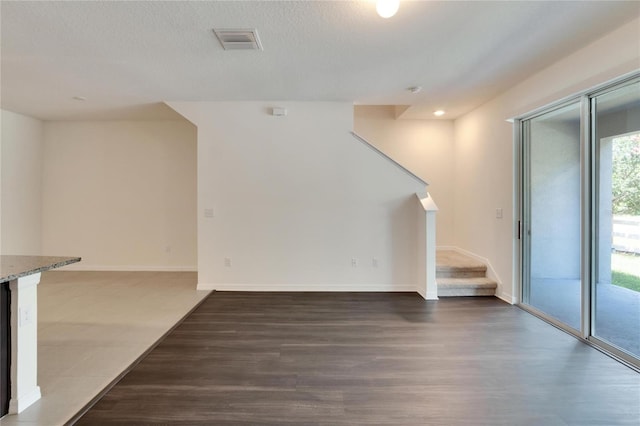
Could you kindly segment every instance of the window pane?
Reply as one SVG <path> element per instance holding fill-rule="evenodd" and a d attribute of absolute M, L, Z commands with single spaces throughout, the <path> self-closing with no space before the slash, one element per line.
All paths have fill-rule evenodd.
<path fill-rule="evenodd" d="M 529 180 L 529 216 L 524 223 L 528 225 L 527 234 L 529 241 L 529 286 L 525 302 L 576 330 L 580 330 L 581 300 L 581 237 L 580 214 L 581 210 L 580 123 L 580 104 L 576 103 L 530 120 L 528 148 Z"/>
<path fill-rule="evenodd" d="M 594 131 L 597 155 L 597 241 L 595 253 L 596 269 L 593 335 L 635 356 L 640 356 L 640 83 L 634 83 L 595 98 L 596 124 Z"/>

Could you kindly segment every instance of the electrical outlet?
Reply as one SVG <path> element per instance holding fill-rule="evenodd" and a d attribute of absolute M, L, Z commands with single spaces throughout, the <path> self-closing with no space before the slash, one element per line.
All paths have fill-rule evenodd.
<path fill-rule="evenodd" d="M 207 218 L 211 218 L 215 217 L 215 212 L 213 208 L 205 208 L 204 211 L 204 217 Z"/>
<path fill-rule="evenodd" d="M 357 267 L 358 265 L 358 260 L 356 258 L 352 258 L 351 261 L 351 266 L 353 267 Z"/>
<path fill-rule="evenodd" d="M 375 257 L 373 257 L 372 260 L 372 267 L 376 268 L 378 267 L 378 263 L 379 263 L 377 258 Z"/>
<path fill-rule="evenodd" d="M 225 267 L 231 267 L 232 265 L 232 259 L 228 257 L 227 256 L 224 260 L 224 263 Z"/>
<path fill-rule="evenodd" d="M 32 306 L 26 306 L 19 308 L 19 327 L 21 327 L 29 325 L 34 322 L 33 321 L 33 311 Z"/>

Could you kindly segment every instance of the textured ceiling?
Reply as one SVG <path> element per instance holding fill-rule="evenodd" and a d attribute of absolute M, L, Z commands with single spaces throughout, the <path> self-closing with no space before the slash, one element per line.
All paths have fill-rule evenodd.
<path fill-rule="evenodd" d="M 174 113 L 161 102 L 167 101 L 273 100 L 346 101 L 362 104 L 412 105 L 403 115 L 410 118 L 429 117 L 434 109 L 445 108 L 449 119 L 471 110 L 522 79 L 640 15 L 640 2 L 536 2 L 470 2 L 402 1 L 398 15 L 386 20 L 377 16 L 374 1 L 358 1 L 91 1 L 1 2 L 1 108 L 45 119 L 170 118 Z M 212 28 L 257 28 L 265 51 L 224 51 L 212 32 Z M 419 94 L 410 94 L 406 89 L 411 86 L 423 86 Z M 74 96 L 86 97 L 86 101 L 73 100 Z"/>

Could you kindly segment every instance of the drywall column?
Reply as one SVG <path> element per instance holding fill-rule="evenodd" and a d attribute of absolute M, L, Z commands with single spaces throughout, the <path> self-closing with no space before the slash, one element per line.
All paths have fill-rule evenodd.
<path fill-rule="evenodd" d="M 418 293 L 427 300 L 437 300 L 436 263 L 436 213 L 439 209 L 431 196 L 427 193 L 425 197 L 416 194 L 420 202 L 421 207 L 424 212 L 424 221 L 421 222 L 420 233 L 420 255 L 425 259 L 424 263 L 418 262 L 419 265 L 424 265 L 425 271 L 419 271 L 419 284 Z"/>
<path fill-rule="evenodd" d="M 2 230 L 2 252 L 6 254 L 21 255 L 37 255 L 41 253 L 42 172 L 43 160 L 42 152 L 43 142 L 43 123 L 37 119 L 8 111 L 2 109 L 1 116 L 2 161 L 0 185 L 2 189 L 2 220 L 0 226 Z"/>
<path fill-rule="evenodd" d="M 9 414 L 17 414 L 41 398 L 40 388 L 37 384 L 37 286 L 40 281 L 41 273 L 36 273 L 10 281 L 11 305 L 11 369 L 10 373 L 11 381 L 11 398 L 9 404 Z"/>

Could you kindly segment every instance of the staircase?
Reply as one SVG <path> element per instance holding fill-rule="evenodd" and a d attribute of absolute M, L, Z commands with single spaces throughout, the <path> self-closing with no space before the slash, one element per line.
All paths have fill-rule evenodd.
<path fill-rule="evenodd" d="M 438 297 L 465 296 L 494 296 L 497 287 L 497 283 L 486 276 L 487 268 L 485 264 L 474 259 L 452 250 L 437 250 L 436 255 L 436 281 L 438 285 Z"/>

